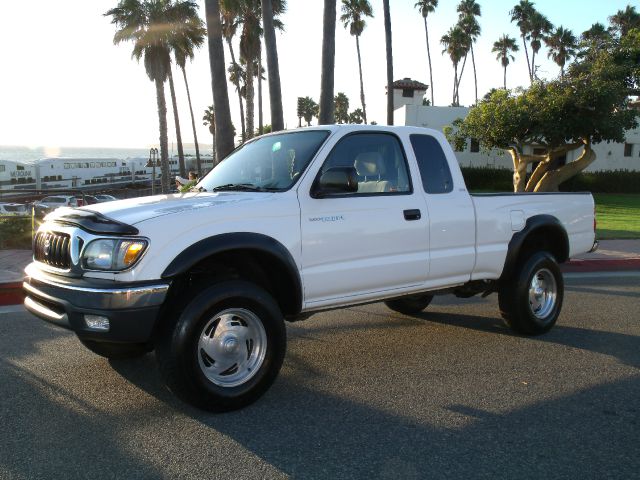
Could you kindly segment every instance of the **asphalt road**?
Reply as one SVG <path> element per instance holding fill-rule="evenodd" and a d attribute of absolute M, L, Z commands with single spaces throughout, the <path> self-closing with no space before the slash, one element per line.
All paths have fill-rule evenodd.
<path fill-rule="evenodd" d="M 288 326 L 289 348 L 285 364 L 275 385 L 259 402 L 241 411 L 216 415 L 195 410 L 178 402 L 162 387 L 152 354 L 133 361 L 111 363 L 86 351 L 72 334 L 50 326 L 24 313 L 0 313 L 0 478 L 327 478 L 581 478 L 640 478 L 640 275 L 568 280 L 564 309 L 557 326 L 545 336 L 530 338 L 513 335 L 499 322 L 496 298 L 460 300 L 449 297 L 437 298 L 420 319 L 399 315 L 377 304 L 316 315 L 307 321 Z"/>

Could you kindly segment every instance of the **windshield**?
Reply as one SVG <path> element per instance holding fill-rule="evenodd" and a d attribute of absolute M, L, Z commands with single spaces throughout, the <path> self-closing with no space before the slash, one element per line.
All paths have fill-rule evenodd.
<path fill-rule="evenodd" d="M 246 144 L 233 152 L 219 164 L 194 187 L 203 191 L 243 190 L 254 191 L 283 191 L 289 189 L 297 180 L 328 136 L 330 132 L 314 130 L 265 136 Z"/>

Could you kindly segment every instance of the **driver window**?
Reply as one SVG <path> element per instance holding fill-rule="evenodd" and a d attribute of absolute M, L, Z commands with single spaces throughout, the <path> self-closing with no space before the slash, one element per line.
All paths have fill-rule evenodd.
<path fill-rule="evenodd" d="M 320 176 L 331 167 L 350 166 L 355 168 L 358 176 L 358 191 L 350 195 L 365 194 L 380 194 L 411 193 L 411 187 L 405 157 L 400 142 L 394 135 L 381 133 L 360 133 L 345 136 L 334 148 L 325 162 L 319 174 Z"/>

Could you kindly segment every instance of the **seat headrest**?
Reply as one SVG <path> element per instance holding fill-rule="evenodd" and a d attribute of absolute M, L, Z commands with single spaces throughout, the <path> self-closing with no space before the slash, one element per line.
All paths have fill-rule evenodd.
<path fill-rule="evenodd" d="M 359 154 L 358 154 L 354 162 L 354 166 L 359 176 L 385 175 L 386 170 L 382 155 L 378 152 L 364 152 Z"/>

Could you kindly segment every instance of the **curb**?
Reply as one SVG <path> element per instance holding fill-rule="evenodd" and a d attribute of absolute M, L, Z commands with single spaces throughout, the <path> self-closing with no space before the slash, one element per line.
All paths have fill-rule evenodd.
<path fill-rule="evenodd" d="M 22 282 L 13 282 L 9 283 L 0 283 L 0 306 L 6 306 L 13 305 L 22 304 L 24 300 L 24 294 L 22 288 Z"/>
<path fill-rule="evenodd" d="M 573 259 L 566 263 L 561 265 L 561 270 L 565 273 L 576 273 L 605 272 L 628 271 L 640 270 L 640 258 L 632 258 L 628 259 L 613 259 L 591 260 L 585 260 Z"/>

